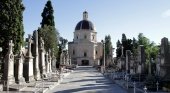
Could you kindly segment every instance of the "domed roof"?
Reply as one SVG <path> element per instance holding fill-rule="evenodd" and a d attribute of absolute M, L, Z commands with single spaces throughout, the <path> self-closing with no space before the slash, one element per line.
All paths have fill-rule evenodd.
<path fill-rule="evenodd" d="M 94 30 L 94 26 L 93 26 L 92 22 L 91 22 L 87 20 L 83 20 L 79 22 L 76 26 L 75 30 L 83 30 L 81 29 L 90 30 Z"/>
<path fill-rule="evenodd" d="M 82 20 L 79 22 L 78 23 L 75 28 L 75 30 L 94 30 L 94 26 L 92 22 L 87 19 L 88 18 L 88 14 L 85 10 L 85 12 L 83 12 L 83 20 Z"/>

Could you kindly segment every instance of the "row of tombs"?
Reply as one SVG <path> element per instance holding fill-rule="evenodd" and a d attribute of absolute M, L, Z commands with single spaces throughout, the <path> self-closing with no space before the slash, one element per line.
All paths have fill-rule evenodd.
<path fill-rule="evenodd" d="M 159 77 L 163 80 L 161 81 L 170 81 L 170 70 L 169 72 L 170 64 L 170 46 L 168 38 L 165 37 L 161 39 L 161 43 L 159 47 L 158 53 L 155 59 L 151 58 L 150 59 L 146 64 L 146 56 L 145 49 L 143 45 L 140 45 L 137 50 L 137 56 L 134 56 L 130 50 L 126 50 L 126 55 L 123 55 L 123 52 L 122 53 L 121 57 L 117 59 L 117 68 L 119 71 L 123 71 L 127 73 L 128 74 L 132 74 L 130 75 L 137 74 L 145 74 L 154 75 Z M 122 48 L 121 52 L 122 51 L 123 51 L 123 47 Z"/>
<path fill-rule="evenodd" d="M 13 52 L 13 47 L 14 45 L 12 40 L 9 41 L 9 44 L 8 51 L 5 57 L 3 62 L 4 64 L 3 75 L 2 80 L 1 80 L 4 85 L 8 84 L 9 85 L 14 83 L 18 83 L 19 84 L 24 82 L 28 83 L 32 81 L 42 80 L 42 79 L 50 77 L 50 73 L 56 73 L 56 63 L 57 61 L 54 55 L 53 51 L 49 50 L 50 51 L 45 51 L 44 46 L 44 42 L 42 38 L 41 37 L 39 41 L 38 38 L 38 31 L 34 31 L 33 37 L 32 35 L 28 35 L 28 38 L 26 39 L 27 45 L 28 43 L 27 47 L 22 47 L 17 55 L 14 55 Z"/>

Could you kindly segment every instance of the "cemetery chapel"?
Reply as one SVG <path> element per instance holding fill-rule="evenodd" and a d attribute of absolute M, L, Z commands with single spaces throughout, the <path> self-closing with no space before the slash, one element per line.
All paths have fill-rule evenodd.
<path fill-rule="evenodd" d="M 89 12 L 85 11 L 83 13 L 83 20 L 82 20 L 79 22 L 77 24 L 75 28 L 73 41 L 68 43 L 68 52 L 71 57 L 72 63 L 72 64 L 76 64 L 80 66 L 86 66 L 84 65 L 89 66 L 100 65 L 101 62 L 99 61 L 102 59 L 103 55 L 103 46 L 102 42 L 97 42 L 97 33 L 95 28 L 92 22 L 88 20 L 88 13 Z"/>

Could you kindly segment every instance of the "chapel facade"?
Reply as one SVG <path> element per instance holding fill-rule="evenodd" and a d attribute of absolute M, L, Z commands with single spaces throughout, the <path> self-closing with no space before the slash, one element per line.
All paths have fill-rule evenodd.
<path fill-rule="evenodd" d="M 84 12 L 83 13 L 83 20 L 82 20 L 79 22 L 77 24 L 75 28 L 73 41 L 68 43 L 68 52 L 71 58 L 72 64 L 75 64 L 81 66 L 92 66 L 99 65 L 101 64 L 100 60 L 102 59 L 103 55 L 103 46 L 102 42 L 97 42 L 97 33 L 95 28 L 92 22 L 88 20 L 88 12 L 86 11 Z"/>

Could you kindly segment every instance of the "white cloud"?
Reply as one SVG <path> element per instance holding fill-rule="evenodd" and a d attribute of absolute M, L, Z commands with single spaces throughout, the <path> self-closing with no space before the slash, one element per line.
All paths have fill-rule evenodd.
<path fill-rule="evenodd" d="M 162 13 L 162 17 L 165 18 L 170 17 L 170 9 L 167 10 Z"/>

